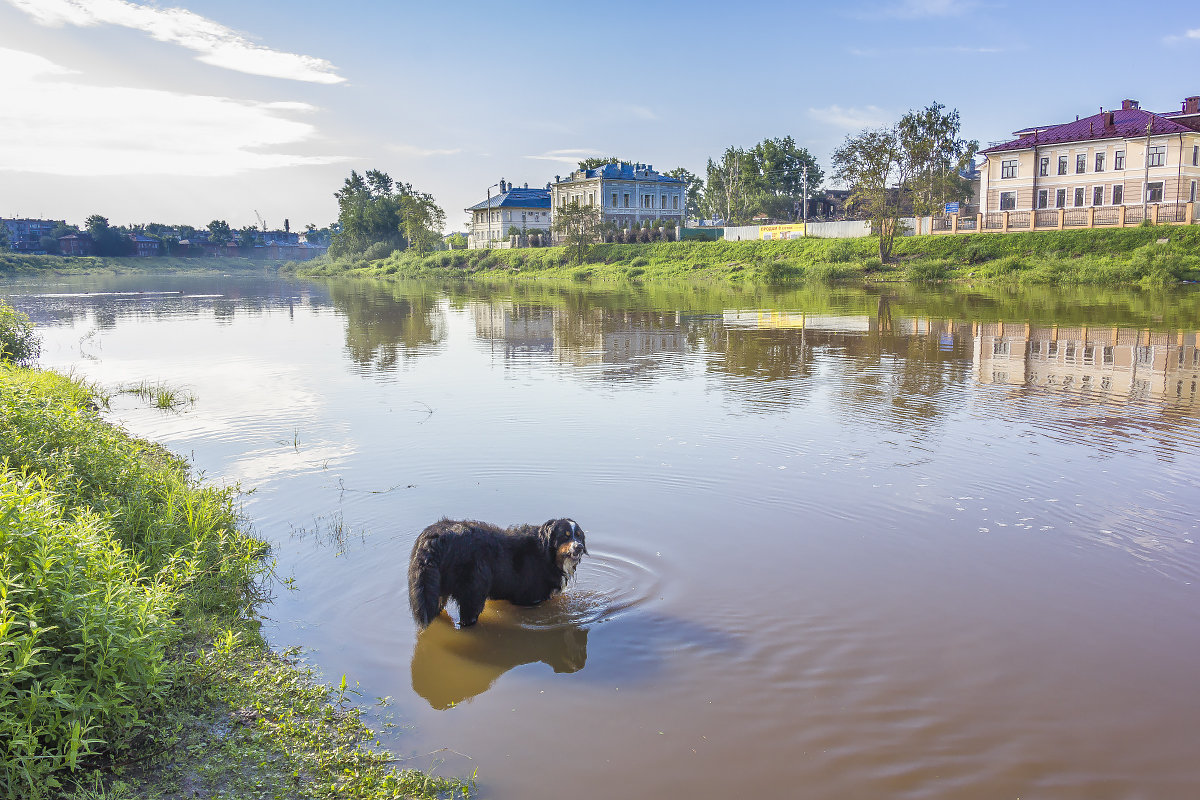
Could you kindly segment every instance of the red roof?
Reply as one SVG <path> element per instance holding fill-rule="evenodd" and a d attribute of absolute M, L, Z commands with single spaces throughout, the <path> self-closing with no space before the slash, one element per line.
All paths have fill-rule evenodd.
<path fill-rule="evenodd" d="M 1195 129 L 1142 109 L 1123 109 L 1100 113 L 1072 122 L 1033 131 L 1009 142 L 985 149 L 982 153 L 1031 149 L 1036 146 L 1118 138 L 1133 138 L 1146 135 L 1148 126 L 1150 135 L 1193 133 Z M 1105 124 L 1110 114 L 1112 118 L 1112 124 Z"/>

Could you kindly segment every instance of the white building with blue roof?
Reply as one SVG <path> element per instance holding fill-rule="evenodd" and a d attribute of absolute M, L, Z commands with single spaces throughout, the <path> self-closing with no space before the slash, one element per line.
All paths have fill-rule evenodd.
<path fill-rule="evenodd" d="M 683 180 L 658 173 L 648 164 L 622 162 L 606 164 L 595 169 L 577 170 L 565 178 L 557 177 L 551 188 L 551 200 L 554 209 L 562 208 L 573 202 L 600 207 L 603 221 L 625 229 L 634 223 L 658 220 L 674 222 L 677 228 L 682 228 L 685 212 L 685 185 Z"/>
<path fill-rule="evenodd" d="M 468 248 L 475 249 L 497 247 L 508 240 L 509 232 L 514 226 L 524 234 L 535 231 L 548 233 L 551 227 L 551 191 L 547 189 L 530 189 L 527 184 L 520 188 L 513 186 L 502 179 L 498 186 L 500 193 L 464 210 L 471 216 L 468 237 Z"/>

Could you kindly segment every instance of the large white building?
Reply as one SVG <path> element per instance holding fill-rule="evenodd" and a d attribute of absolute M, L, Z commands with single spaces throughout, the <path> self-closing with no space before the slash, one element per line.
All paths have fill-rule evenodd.
<path fill-rule="evenodd" d="M 1037 126 L 1016 131 L 1014 140 L 997 144 L 982 151 L 986 161 L 981 169 L 981 212 L 1124 208 L 1140 217 L 1143 207 L 1157 205 L 1161 212 L 1173 215 L 1169 221 L 1181 221 L 1184 205 L 1200 200 L 1200 97 L 1185 98 L 1181 111 L 1154 113 L 1141 109 L 1138 102 L 1126 99 L 1119 108 L 1061 124 Z"/>
<path fill-rule="evenodd" d="M 468 234 L 468 248 L 475 249 L 497 247 L 508 240 L 510 230 L 515 227 L 523 234 L 535 231 L 548 233 L 551 227 L 550 189 L 529 189 L 528 184 L 520 188 L 514 187 L 502 179 L 498 185 L 499 193 L 465 210 L 471 216 Z"/>
<path fill-rule="evenodd" d="M 577 170 L 565 178 L 557 176 L 550 190 L 553 209 L 558 209 L 575 202 L 600 208 L 603 222 L 614 223 L 620 227 L 627 227 L 632 223 L 658 220 L 675 222 L 677 228 L 682 227 L 685 213 L 685 185 L 682 179 L 661 175 L 650 164 L 609 163 L 595 169 Z"/>

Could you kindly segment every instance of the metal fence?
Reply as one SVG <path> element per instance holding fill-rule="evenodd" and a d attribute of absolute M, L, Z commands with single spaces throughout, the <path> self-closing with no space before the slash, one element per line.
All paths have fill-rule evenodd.
<path fill-rule="evenodd" d="M 984 217 L 984 230 L 1002 230 L 1004 223 L 1004 212 L 988 212 Z"/>
<path fill-rule="evenodd" d="M 1158 206 L 1158 220 L 1160 223 L 1169 222 L 1181 222 L 1186 221 L 1186 205 L 1177 203 L 1166 203 Z"/>
<path fill-rule="evenodd" d="M 953 221 L 950 215 L 936 215 L 932 217 L 932 228 L 933 232 L 953 230 Z"/>
<path fill-rule="evenodd" d="M 1107 207 L 1096 207 L 1094 211 L 1093 224 L 1099 226 L 1107 226 L 1120 224 L 1120 208 L 1115 206 Z"/>
<path fill-rule="evenodd" d="M 1015 211 L 1009 213 L 1009 229 L 1028 229 L 1030 224 L 1030 211 Z"/>
<path fill-rule="evenodd" d="M 1063 227 L 1086 227 L 1088 224 L 1088 210 L 1085 208 L 1076 208 L 1063 211 Z"/>
<path fill-rule="evenodd" d="M 1035 211 L 1035 222 L 1034 224 L 1036 228 L 1057 228 L 1058 224 L 1058 209 L 1052 210 L 1047 209 Z"/>

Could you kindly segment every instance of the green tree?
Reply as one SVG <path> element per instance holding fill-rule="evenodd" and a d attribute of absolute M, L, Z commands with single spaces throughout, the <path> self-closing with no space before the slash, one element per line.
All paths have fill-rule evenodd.
<path fill-rule="evenodd" d="M 330 254 L 336 256 L 363 253 L 373 245 L 380 243 L 394 250 L 411 246 L 419 250 L 435 249 L 445 218 L 444 212 L 435 202 L 431 195 L 414 190 L 410 184 L 394 182 L 385 172 L 370 170 L 363 175 L 353 171 L 340 190 L 334 194 L 339 206 L 338 229 L 330 245 Z"/>
<path fill-rule="evenodd" d="M 214 219 L 207 226 L 210 241 L 217 244 L 224 244 L 233 240 L 233 232 L 227 221 Z"/>
<path fill-rule="evenodd" d="M 259 232 L 255 226 L 252 225 L 244 227 L 238 231 L 238 246 L 240 251 L 245 255 L 252 253 L 258 242 L 259 236 Z"/>
<path fill-rule="evenodd" d="M 0 221 L 0 249 L 6 249 L 10 247 L 10 236 L 9 229 L 6 224 Z"/>
<path fill-rule="evenodd" d="M 85 228 L 92 238 L 96 254 L 102 256 L 121 256 L 130 254 L 133 248 L 132 243 L 120 230 L 111 226 L 107 218 L 98 214 L 93 214 L 85 219 Z"/>
<path fill-rule="evenodd" d="M 572 254 L 574 263 L 583 263 L 591 247 L 599 238 L 601 231 L 601 215 L 599 209 L 591 205 L 581 206 L 577 200 L 569 204 L 555 209 L 553 225 L 554 232 L 561 235 L 563 243 Z"/>
<path fill-rule="evenodd" d="M 731 146 L 726 149 L 718 163 L 709 158 L 707 163 L 704 196 L 704 207 L 708 216 L 733 224 L 748 221 L 752 215 L 751 198 L 751 188 L 747 180 L 747 174 L 750 157 L 745 150 Z"/>
<path fill-rule="evenodd" d="M 833 153 L 832 162 L 837 177 L 851 189 L 850 203 L 871 220 L 879 235 L 879 251 L 881 262 L 889 261 L 903 206 L 910 187 L 912 164 L 905 154 L 896 126 L 871 130 L 865 130 L 854 136 L 848 136 L 842 146 Z"/>
<path fill-rule="evenodd" d="M 946 113 L 944 106 L 934 103 L 920 111 L 910 111 L 891 127 L 864 130 L 855 136 L 847 136 L 843 146 L 833 153 L 834 172 L 852 191 L 850 201 L 872 220 L 873 226 L 879 233 L 879 251 L 882 262 L 890 260 L 892 247 L 902 213 L 911 208 L 916 214 L 925 215 L 939 208 L 943 198 L 962 199 L 966 188 L 957 176 L 957 170 L 973 158 L 979 143 L 958 139 L 959 117 L 957 110 Z"/>
<path fill-rule="evenodd" d="M 624 163 L 625 160 L 614 157 L 589 157 L 578 162 L 578 170 L 584 170 L 595 169 L 608 164 L 615 164 Z"/>
<path fill-rule="evenodd" d="M 699 177 L 685 168 L 679 167 L 665 173 L 667 176 L 681 179 L 684 183 L 685 191 L 684 201 L 685 205 L 685 216 L 694 218 L 699 217 L 702 212 L 704 182 Z"/>
<path fill-rule="evenodd" d="M 796 214 L 796 203 L 803 200 L 806 175 L 809 198 L 817 194 L 824 178 L 824 173 L 814 158 L 806 149 L 798 147 L 789 135 L 781 139 L 765 139 L 747 153 L 746 174 L 745 178 L 749 186 L 751 214 L 764 213 L 773 218 L 794 218 Z"/>
<path fill-rule="evenodd" d="M 957 109 L 947 112 L 944 105 L 935 102 L 923 109 L 906 113 L 896 125 L 904 152 L 912 162 L 912 189 L 911 196 L 914 212 L 919 216 L 941 213 L 946 203 L 969 199 L 971 192 L 969 182 L 959 175 L 959 170 L 965 169 L 972 161 L 979 146 L 978 142 L 959 138 L 960 121 Z"/>

